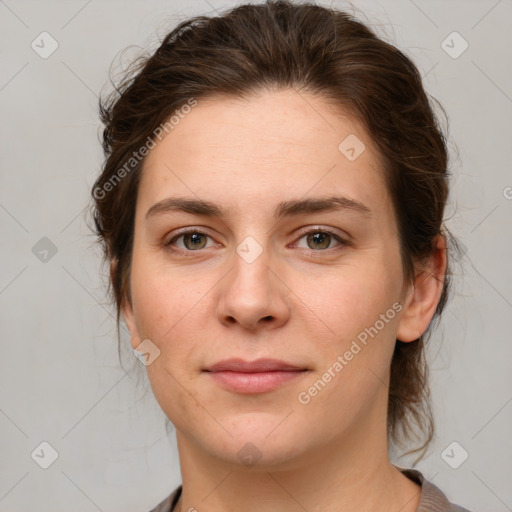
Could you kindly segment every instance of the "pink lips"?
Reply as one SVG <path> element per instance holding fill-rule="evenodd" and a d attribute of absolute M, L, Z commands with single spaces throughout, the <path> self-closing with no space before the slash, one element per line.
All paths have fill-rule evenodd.
<path fill-rule="evenodd" d="M 206 369 L 216 383 L 228 390 L 240 393 L 261 393 L 269 391 L 278 387 L 300 376 L 304 375 L 308 370 L 285 362 L 273 359 L 260 359 L 250 362 L 239 359 L 230 359 L 221 361 Z"/>

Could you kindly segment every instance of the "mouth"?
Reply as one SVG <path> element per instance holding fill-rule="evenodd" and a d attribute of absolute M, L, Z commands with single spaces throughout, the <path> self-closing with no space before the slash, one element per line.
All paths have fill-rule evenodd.
<path fill-rule="evenodd" d="M 254 393 L 264 393 L 275 389 L 300 377 L 309 372 L 307 368 L 300 367 L 286 362 L 273 359 L 261 359 L 251 362 L 240 359 L 230 359 L 219 362 L 204 370 L 214 381 L 218 385 L 232 392 L 249 394 Z"/>

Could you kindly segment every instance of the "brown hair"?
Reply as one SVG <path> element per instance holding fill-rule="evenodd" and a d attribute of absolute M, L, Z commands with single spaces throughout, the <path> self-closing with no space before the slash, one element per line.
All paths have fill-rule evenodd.
<path fill-rule="evenodd" d="M 116 90 L 100 104 L 100 115 L 105 127 L 103 133 L 104 167 L 92 189 L 95 230 L 103 246 L 105 260 L 113 263 L 109 291 L 117 305 L 118 334 L 122 299 L 131 300 L 129 284 L 137 190 L 144 158 L 133 158 L 137 150 L 146 144 L 171 115 L 192 99 L 221 94 L 244 98 L 262 88 L 294 88 L 315 93 L 346 110 L 362 122 L 379 149 L 384 163 L 384 175 L 397 217 L 404 275 L 409 282 L 414 278 L 414 263 L 432 254 L 436 235 L 450 236 L 443 226 L 443 214 L 448 193 L 447 153 L 446 142 L 414 64 L 398 49 L 378 38 L 369 28 L 346 13 L 308 3 L 294 5 L 288 1 L 269 1 L 263 4 L 238 6 L 218 17 L 199 16 L 182 22 L 166 36 L 154 54 L 136 59 Z M 426 333 L 414 342 L 405 343 L 397 340 L 392 360 L 387 418 L 389 438 L 398 444 L 410 439 L 416 425 L 426 439 L 420 447 L 408 452 L 426 451 L 434 432 L 424 348 L 432 323 Z M 448 270 L 434 318 L 439 317 L 447 301 L 450 275 Z"/>

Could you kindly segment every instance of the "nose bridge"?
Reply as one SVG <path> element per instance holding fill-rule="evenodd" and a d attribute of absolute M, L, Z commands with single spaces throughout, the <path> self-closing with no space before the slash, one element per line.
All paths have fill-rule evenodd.
<path fill-rule="evenodd" d="M 222 289 L 222 296 L 219 302 L 219 313 L 221 321 L 233 323 L 237 322 L 247 328 L 254 329 L 260 324 L 271 322 L 275 325 L 281 325 L 288 317 L 288 310 L 282 284 L 276 276 L 276 272 L 272 267 L 274 259 L 268 244 L 262 245 L 254 237 L 248 236 L 237 245 L 230 262 L 232 266 Z"/>

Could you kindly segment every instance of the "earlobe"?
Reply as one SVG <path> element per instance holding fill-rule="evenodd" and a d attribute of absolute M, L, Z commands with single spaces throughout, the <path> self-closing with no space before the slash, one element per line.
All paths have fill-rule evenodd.
<path fill-rule="evenodd" d="M 130 333 L 130 342 L 133 349 L 136 349 L 141 343 L 136 324 L 135 317 L 132 306 L 126 298 L 123 298 L 122 306 L 121 308 L 124 320 Z"/>
<path fill-rule="evenodd" d="M 433 317 L 442 294 L 447 263 L 446 248 L 446 240 L 442 235 L 438 235 L 434 250 L 426 263 L 419 268 L 413 283 L 409 287 L 404 307 L 399 321 L 396 338 L 404 342 L 416 341 L 426 331 Z"/>
<path fill-rule="evenodd" d="M 140 339 L 138 334 L 138 330 L 136 324 L 135 317 L 132 306 L 130 302 L 126 296 L 122 298 L 121 310 L 124 320 L 130 334 L 130 342 L 133 349 L 140 345 Z M 117 260 L 111 260 L 110 267 L 110 273 L 111 281 L 114 282 L 115 273 L 117 265 Z"/>

